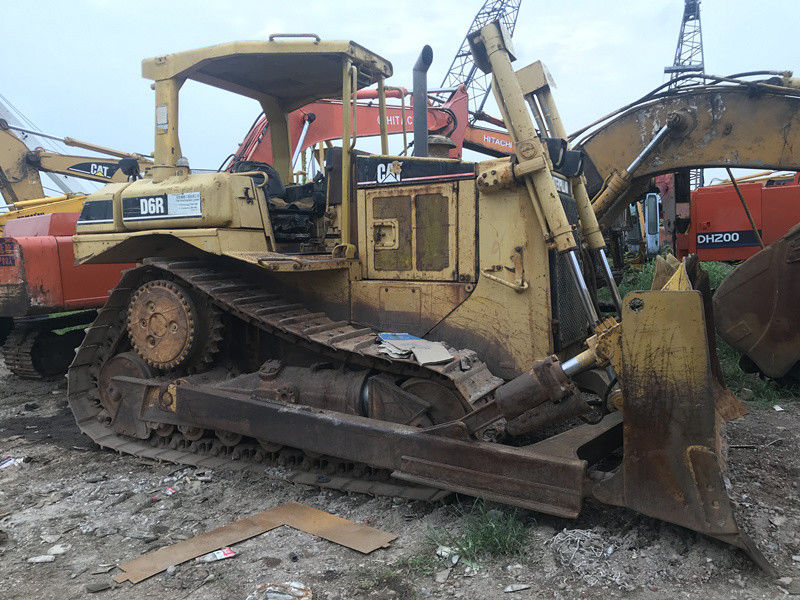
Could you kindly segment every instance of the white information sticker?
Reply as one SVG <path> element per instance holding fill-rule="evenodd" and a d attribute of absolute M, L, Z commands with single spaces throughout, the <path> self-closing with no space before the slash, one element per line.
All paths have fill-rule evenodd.
<path fill-rule="evenodd" d="M 168 130 L 168 114 L 167 105 L 157 105 L 156 110 L 156 125 L 157 129 L 162 130 Z"/>
<path fill-rule="evenodd" d="M 201 209 L 201 192 L 185 192 L 187 193 L 169 194 L 167 196 L 170 217 L 189 217 L 202 216 Z"/>
<path fill-rule="evenodd" d="M 155 219 L 167 219 L 194 218 L 202 216 L 201 205 L 201 192 L 186 192 L 173 194 L 163 194 L 123 198 L 123 221 L 129 221 Z"/>

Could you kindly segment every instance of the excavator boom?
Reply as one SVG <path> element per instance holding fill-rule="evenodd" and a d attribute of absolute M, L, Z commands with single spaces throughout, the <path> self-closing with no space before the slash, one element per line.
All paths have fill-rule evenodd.
<path fill-rule="evenodd" d="M 593 197 L 593 206 L 601 224 L 610 228 L 622 208 L 642 195 L 653 177 L 659 174 L 704 167 L 731 167 L 800 171 L 800 92 L 797 81 L 785 75 L 764 81 L 727 79 L 714 84 L 684 87 L 637 102 L 602 123 L 581 138 L 580 145 L 588 156 L 587 181 Z M 721 284 L 714 298 L 714 311 L 719 333 L 728 343 L 750 359 L 746 366 L 774 378 L 786 377 L 800 361 L 800 330 L 793 301 L 800 281 L 797 264 L 798 229 L 791 231 L 735 269 Z"/>
<path fill-rule="evenodd" d="M 589 158 L 586 168 L 587 183 L 600 224 L 610 224 L 622 208 L 637 199 L 654 176 L 683 169 L 711 167 L 800 170 L 800 90 L 787 78 L 772 78 L 769 83 L 730 79 L 716 84 L 681 87 L 667 93 L 649 95 L 581 135 L 577 142 Z"/>
<path fill-rule="evenodd" d="M 448 155 L 454 158 L 461 157 L 463 148 L 498 157 L 510 155 L 514 148 L 507 131 L 477 126 L 469 122 L 468 104 L 469 100 L 465 86 L 459 86 L 444 104 L 427 106 L 428 130 L 431 135 L 444 135 L 454 144 Z M 288 117 L 290 143 L 295 155 L 321 143 L 340 139 L 342 126 L 342 102 L 334 99 L 322 99 L 314 102 L 292 112 Z M 229 168 L 238 161 L 272 162 L 272 148 L 269 124 L 264 116 L 260 116 L 245 136 L 237 150 L 224 165 L 223 169 Z M 413 131 L 414 117 L 412 107 L 405 104 L 405 97 L 410 93 L 404 88 L 392 87 L 386 92 L 398 92 L 389 97 L 397 97 L 402 100 L 401 104 L 387 106 L 387 131 L 389 135 L 404 135 L 404 149 L 408 147 L 409 136 Z M 374 89 L 359 91 L 355 112 L 358 134 L 361 138 L 380 135 L 379 106 L 372 99 L 377 95 Z"/>

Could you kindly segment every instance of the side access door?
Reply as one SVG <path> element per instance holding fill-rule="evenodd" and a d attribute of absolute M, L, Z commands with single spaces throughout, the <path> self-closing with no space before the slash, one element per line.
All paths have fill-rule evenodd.
<path fill-rule="evenodd" d="M 356 160 L 359 252 L 362 259 L 362 280 L 354 283 L 352 300 L 353 318 L 387 331 L 403 332 L 421 336 L 467 298 L 476 280 L 476 203 L 474 165 L 446 159 L 442 160 L 367 156 Z"/>

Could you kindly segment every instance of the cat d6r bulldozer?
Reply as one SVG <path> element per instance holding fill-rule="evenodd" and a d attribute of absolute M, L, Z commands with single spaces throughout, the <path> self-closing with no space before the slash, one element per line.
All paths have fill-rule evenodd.
<path fill-rule="evenodd" d="M 580 171 L 581 159 L 560 139 L 539 137 L 527 103 L 545 110 L 558 138 L 564 137 L 549 91 L 537 96 L 544 70 L 515 74 L 507 36 L 496 22 L 472 35 L 472 51 L 480 67 L 493 75 L 493 88 L 514 144 L 515 156 L 476 163 L 425 155 L 426 139 L 415 139 L 415 156 L 388 156 L 384 80 L 393 73 L 390 62 L 352 42 L 293 39 L 232 43 L 144 60 L 143 74 L 155 88 L 155 161 L 148 178 L 108 186 L 87 198 L 74 240 L 78 263 L 138 262 L 126 272 L 91 326 L 69 370 L 69 401 L 80 429 L 101 445 L 135 455 L 205 466 L 283 464 L 292 480 L 351 491 L 430 499 L 457 492 L 564 517 L 577 517 L 587 496 L 687 527 L 746 549 L 760 559 L 738 527 L 725 489 L 718 415 L 742 409 L 719 379 L 703 275 L 694 262 L 683 263 L 661 289 L 631 293 L 620 299 L 605 257 L 601 236 Z M 258 100 L 270 123 L 273 164 L 246 162 L 220 173 L 191 173 L 178 139 L 179 89 L 191 79 Z M 286 115 L 317 98 L 343 99 L 342 147 L 328 150 L 324 172 L 304 185 L 293 184 Z M 381 117 L 381 154 L 359 153 L 353 114 L 357 90 L 377 83 Z M 603 318 L 592 295 L 590 258 L 613 291 L 620 315 Z"/>

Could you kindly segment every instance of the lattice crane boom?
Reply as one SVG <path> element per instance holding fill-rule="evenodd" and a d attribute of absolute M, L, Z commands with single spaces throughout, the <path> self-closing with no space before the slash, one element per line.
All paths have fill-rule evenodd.
<path fill-rule="evenodd" d="M 670 75 L 669 89 L 674 89 L 693 84 L 693 78 L 681 77 L 689 73 L 704 73 L 704 59 L 700 13 L 700 0 L 685 0 L 684 10 L 673 65 L 665 67 L 664 72 Z M 689 184 L 691 189 L 704 186 L 704 177 L 702 168 L 689 172 Z"/>
<path fill-rule="evenodd" d="M 691 84 L 691 79 L 679 79 L 681 75 L 693 72 L 704 73 L 704 59 L 702 39 L 702 31 L 700 15 L 700 0 L 685 0 L 684 10 L 673 65 L 665 67 L 664 72 L 670 75 L 670 88 Z"/>
<path fill-rule="evenodd" d="M 474 63 L 466 36 L 465 36 L 442 83 L 441 87 L 446 89 L 466 85 L 469 93 L 470 124 L 474 122 L 475 118 L 474 114 L 482 111 L 491 89 L 491 75 L 482 73 Z M 520 6 L 522 0 L 486 0 L 475 16 L 467 34 L 471 33 L 496 20 L 500 20 L 510 34 L 514 31 Z M 447 93 L 441 93 L 436 96 L 442 102 L 446 101 Z"/>

